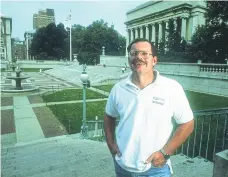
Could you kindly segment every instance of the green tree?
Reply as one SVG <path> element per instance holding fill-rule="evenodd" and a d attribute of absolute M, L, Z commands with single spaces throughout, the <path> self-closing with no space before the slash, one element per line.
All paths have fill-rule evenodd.
<path fill-rule="evenodd" d="M 32 57 L 33 56 L 40 59 L 50 59 L 48 60 L 55 59 L 60 59 L 68 56 L 66 49 L 66 45 L 67 45 L 66 39 L 68 36 L 63 24 L 59 23 L 56 27 L 55 23 L 51 23 L 45 27 L 43 27 L 37 30 L 33 37 L 32 43 L 30 49 Z"/>
<path fill-rule="evenodd" d="M 192 37 L 192 44 L 189 49 L 192 54 L 194 54 L 195 58 L 196 59 L 200 59 L 204 61 L 204 62 L 223 63 L 225 62 L 225 58 L 228 57 L 228 46 L 227 42 L 228 36 L 228 2 L 226 1 L 207 1 L 207 6 L 208 10 L 206 14 L 205 14 L 207 25 L 198 27 L 195 33 Z"/>
<path fill-rule="evenodd" d="M 105 53 L 111 55 L 123 54 L 125 50 L 126 42 L 125 38 L 118 33 L 114 28 L 113 26 L 109 27 L 107 22 L 104 22 L 104 20 L 97 20 L 99 21 L 95 21 L 90 25 L 85 28 L 79 25 L 74 25 L 75 29 L 75 30 L 72 31 L 73 39 L 72 44 L 74 44 L 74 46 L 78 47 L 78 48 L 74 50 L 78 52 L 78 61 L 81 63 L 94 64 L 99 62 L 99 57 L 98 57 L 102 52 L 102 48 L 104 45 L 105 49 Z"/>

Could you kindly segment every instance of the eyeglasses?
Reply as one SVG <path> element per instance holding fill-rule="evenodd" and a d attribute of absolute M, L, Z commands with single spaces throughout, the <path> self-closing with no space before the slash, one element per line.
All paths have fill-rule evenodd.
<path fill-rule="evenodd" d="M 136 57 L 139 53 L 140 55 L 141 56 L 144 58 L 148 58 L 151 54 L 152 56 L 152 54 L 146 51 L 130 51 L 129 54 L 129 56 L 134 57 Z"/>

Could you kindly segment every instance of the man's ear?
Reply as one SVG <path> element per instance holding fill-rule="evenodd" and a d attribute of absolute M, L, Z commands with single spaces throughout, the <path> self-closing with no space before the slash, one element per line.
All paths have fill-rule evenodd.
<path fill-rule="evenodd" d="M 157 56 L 155 56 L 152 58 L 153 62 L 153 66 L 155 66 L 157 64 L 157 60 L 158 60 Z"/>

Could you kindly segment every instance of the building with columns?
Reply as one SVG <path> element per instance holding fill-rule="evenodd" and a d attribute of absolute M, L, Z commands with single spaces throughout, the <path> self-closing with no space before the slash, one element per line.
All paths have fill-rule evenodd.
<path fill-rule="evenodd" d="M 196 30 L 198 25 L 204 25 L 206 22 L 204 15 L 206 11 L 206 4 L 203 0 L 197 1 L 165 1 L 162 0 L 158 1 L 150 1 L 140 5 L 133 9 L 127 12 L 126 17 L 127 15 L 127 21 L 125 22 L 127 30 L 126 44 L 127 46 L 133 40 L 137 38 L 142 37 L 147 39 L 156 44 L 163 42 L 167 40 L 169 26 L 172 24 L 175 30 L 177 30 L 181 37 L 183 37 L 186 41 L 190 41 L 192 36 Z"/>
<path fill-rule="evenodd" d="M 0 42 L 0 59 L 3 60 L 12 61 L 12 49 L 11 42 L 12 26 L 12 18 L 10 17 L 8 17 L 2 14 L 0 14 L 1 17 L 0 20 L 1 35 Z"/>

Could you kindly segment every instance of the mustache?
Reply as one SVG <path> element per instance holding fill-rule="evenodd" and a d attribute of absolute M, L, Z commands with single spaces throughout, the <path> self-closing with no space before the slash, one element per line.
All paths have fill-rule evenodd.
<path fill-rule="evenodd" d="M 140 63 L 141 64 L 147 64 L 147 62 L 139 59 L 136 59 L 132 61 L 132 64 Z"/>

